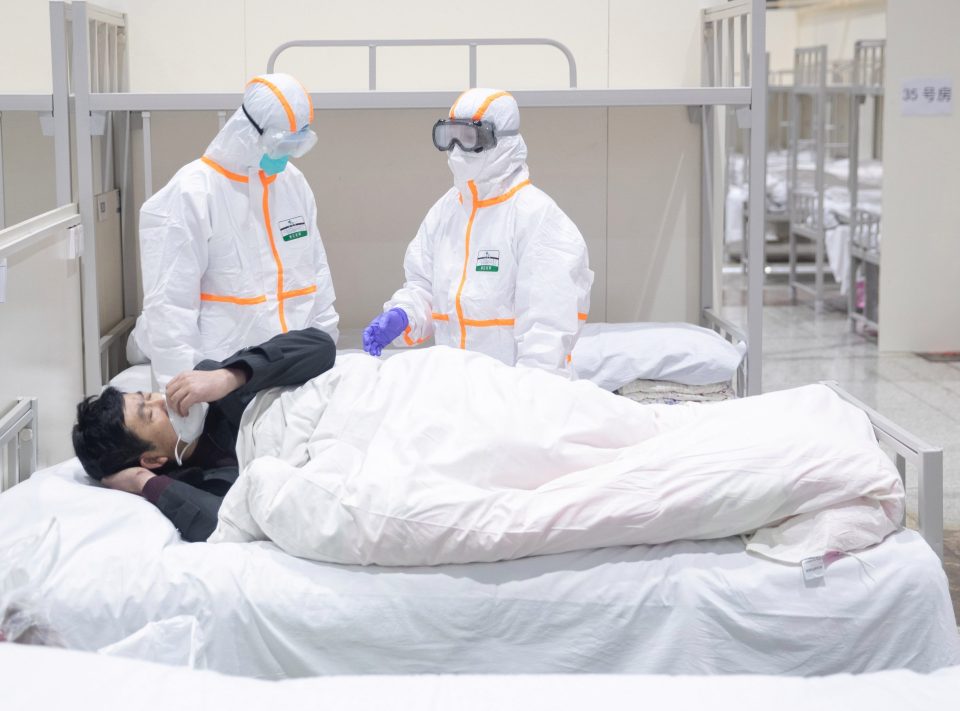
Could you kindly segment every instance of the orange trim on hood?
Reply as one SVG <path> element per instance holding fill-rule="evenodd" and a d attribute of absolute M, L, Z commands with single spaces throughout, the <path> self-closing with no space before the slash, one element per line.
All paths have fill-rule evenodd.
<path fill-rule="evenodd" d="M 453 104 L 450 109 L 449 116 L 450 120 L 455 118 L 455 111 L 457 106 L 461 100 L 470 90 L 468 89 L 460 94 Z"/>
<path fill-rule="evenodd" d="M 480 121 L 492 102 L 499 98 L 507 96 L 511 96 L 509 92 L 505 91 L 500 91 L 489 96 L 472 116 L 472 121 Z M 506 130 L 505 128 L 500 130 Z"/>
<path fill-rule="evenodd" d="M 296 122 L 295 115 L 289 103 L 281 91 L 276 85 L 261 77 L 255 77 L 247 85 L 259 83 L 267 87 L 273 92 L 280 102 L 286 113 L 289 123 L 290 131 L 295 133 L 298 129 Z"/>

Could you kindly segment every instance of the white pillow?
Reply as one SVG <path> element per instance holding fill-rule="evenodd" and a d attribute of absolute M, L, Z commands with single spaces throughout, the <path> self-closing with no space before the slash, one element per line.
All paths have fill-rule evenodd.
<path fill-rule="evenodd" d="M 589 380 L 610 392 L 637 379 L 670 381 L 687 385 L 704 385 L 731 381 L 747 348 L 742 342 L 735 346 L 710 329 L 686 323 L 652 323 L 586 324 L 573 350 L 571 366 L 578 378 Z"/>
<path fill-rule="evenodd" d="M 110 380 L 109 384 L 122 392 L 152 392 L 153 388 L 151 372 L 149 364 L 133 365 L 115 376 Z"/>

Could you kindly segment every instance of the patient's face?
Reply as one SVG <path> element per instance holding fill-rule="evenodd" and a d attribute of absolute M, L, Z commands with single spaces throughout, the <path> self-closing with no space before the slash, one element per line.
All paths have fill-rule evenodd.
<path fill-rule="evenodd" d="M 139 437 L 152 444 L 151 453 L 158 453 L 163 456 L 172 457 L 176 443 L 177 436 L 171 423 L 162 396 L 158 393 L 145 393 L 137 392 L 124 394 L 124 420 L 126 427 Z"/>

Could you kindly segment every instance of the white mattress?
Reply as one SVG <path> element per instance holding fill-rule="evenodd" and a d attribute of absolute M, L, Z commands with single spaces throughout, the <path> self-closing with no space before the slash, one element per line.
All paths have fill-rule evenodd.
<path fill-rule="evenodd" d="M 276 683 L 234 677 L 48 648 L 0 645 L 0 681 L 5 711 L 35 711 L 39 709 L 95 709 L 99 711 L 160 711 L 200 709 L 207 711 L 246 711 L 254 709 L 399 710 L 581 711 L 594 708 L 609 711 L 662 708 L 674 711 L 808 711 L 812 709 L 842 709 L 846 711 L 900 711 L 912 709 L 927 711 L 955 711 L 960 689 L 960 667 L 948 668 L 929 675 L 895 671 L 858 676 L 841 675 L 809 679 L 751 676 L 704 677 L 567 675 L 563 676 L 425 676 L 333 677 L 287 681 Z"/>
<path fill-rule="evenodd" d="M 960 647 L 944 574 L 936 556 L 915 532 L 903 531 L 858 557 L 831 563 L 822 586 L 806 586 L 798 569 L 747 556 L 739 539 L 604 549 L 490 564 L 389 570 L 314 563 L 288 556 L 270 544 L 183 544 L 164 516 L 139 497 L 90 486 L 75 459 L 39 473 L 0 496 L 0 541 L 12 545 L 0 554 L 0 598 L 30 611 L 73 647 L 265 678 L 329 674 L 614 672 L 687 674 L 730 673 L 813 675 L 899 668 L 926 671 L 960 663 Z"/>

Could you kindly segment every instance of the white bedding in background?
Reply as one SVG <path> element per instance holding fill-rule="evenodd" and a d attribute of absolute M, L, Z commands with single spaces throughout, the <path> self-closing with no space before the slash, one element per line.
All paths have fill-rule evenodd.
<path fill-rule="evenodd" d="M 745 343 L 731 344 L 713 330 L 687 323 L 589 323 L 585 324 L 573 351 L 571 365 L 579 379 L 589 380 L 605 390 L 612 391 L 638 379 L 669 381 L 686 385 L 703 385 L 731 382 L 746 351 Z"/>
<path fill-rule="evenodd" d="M 810 675 L 906 667 L 921 672 L 960 663 L 960 648 L 945 576 L 936 556 L 916 533 L 904 530 L 863 553 L 830 563 L 820 584 L 805 585 L 800 570 L 747 555 L 739 538 L 604 549 L 498 563 L 428 568 L 366 568 L 317 563 L 290 557 L 271 544 L 184 544 L 168 521 L 144 499 L 92 485 L 73 459 L 0 494 L 0 540 L 13 546 L 0 551 L 0 585 L 8 585 L 6 599 L 37 615 L 72 647 L 140 658 L 267 678 L 335 674 L 480 673 L 722 673 Z"/>
<path fill-rule="evenodd" d="M 960 667 L 948 668 L 926 676 L 903 670 L 858 676 L 840 675 L 807 679 L 756 676 L 694 677 L 621 675 L 487 676 L 417 676 L 339 677 L 273 682 L 234 678 L 208 672 L 186 670 L 56 649 L 0 645 L 0 677 L 5 711 L 90 708 L 99 711 L 160 711 L 202 709 L 206 711 L 249 711 L 267 709 L 322 709 L 326 711 L 490 711 L 581 711 L 592 708 L 608 711 L 633 711 L 638 708 L 664 708 L 673 711 L 808 711 L 814 709 L 853 711 L 955 711 L 960 687 Z M 79 706 L 88 699 L 90 707 Z"/>
<path fill-rule="evenodd" d="M 612 391 L 637 379 L 671 381 L 686 385 L 703 385 L 731 382 L 746 350 L 745 344 L 732 345 L 712 330 L 687 323 L 591 323 L 585 324 L 572 355 L 572 366 L 578 378 L 588 380 L 607 390 Z M 152 388 L 149 364 L 130 367 L 111 379 L 110 384 L 125 392 L 148 391 Z M 387 358 L 407 351 L 403 349 L 386 349 L 383 357 Z M 338 358 L 345 355 L 363 353 L 358 349 L 338 350 Z"/>

